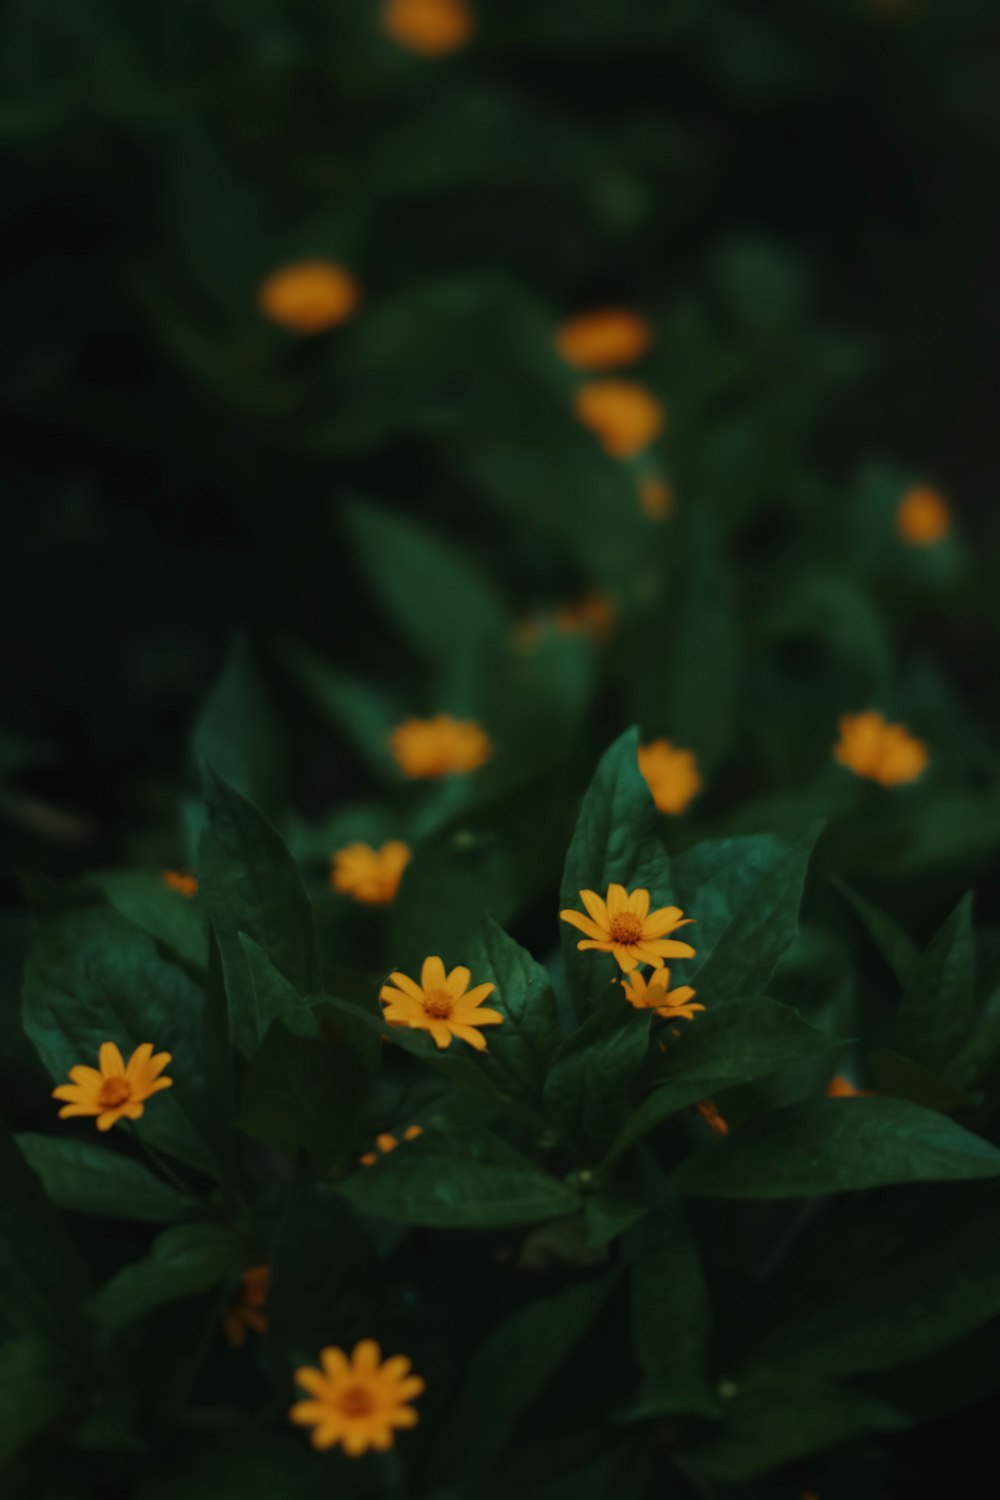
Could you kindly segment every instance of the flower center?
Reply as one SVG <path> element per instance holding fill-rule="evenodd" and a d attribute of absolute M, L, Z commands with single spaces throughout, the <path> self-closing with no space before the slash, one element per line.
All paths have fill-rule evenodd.
<path fill-rule="evenodd" d="M 105 1078 L 101 1088 L 99 1102 L 104 1109 L 115 1108 L 125 1103 L 129 1100 L 131 1092 L 129 1083 L 124 1076 Z"/>
<path fill-rule="evenodd" d="M 336 1397 L 336 1404 L 344 1416 L 351 1417 L 363 1417 L 371 1414 L 375 1405 L 373 1395 L 370 1389 L 360 1384 L 346 1386 Z"/>
<path fill-rule="evenodd" d="M 630 912 L 616 914 L 611 920 L 610 927 L 611 938 L 614 942 L 624 944 L 635 943 L 641 937 L 642 929 L 642 920 Z"/>
<path fill-rule="evenodd" d="M 446 991 L 441 989 L 424 992 L 424 1006 L 426 1014 L 433 1019 L 447 1020 L 451 1015 L 453 1007 L 453 997 Z"/>

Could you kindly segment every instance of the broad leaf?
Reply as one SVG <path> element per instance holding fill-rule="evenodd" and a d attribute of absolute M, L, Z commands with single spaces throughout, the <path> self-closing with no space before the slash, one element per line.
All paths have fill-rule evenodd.
<path fill-rule="evenodd" d="M 242 1129 L 266 1143 L 290 1153 L 303 1149 L 321 1171 L 345 1161 L 356 1139 L 368 1089 L 367 1069 L 360 1055 L 345 1041 L 329 1041 L 292 1032 L 280 1021 L 272 1025 L 251 1064 L 241 1095 L 239 1121 Z"/>
<path fill-rule="evenodd" d="M 833 882 L 855 910 L 865 927 L 875 946 L 900 984 L 906 986 L 918 961 L 918 950 L 910 938 L 894 920 L 844 882 L 838 880 Z"/>
<path fill-rule="evenodd" d="M 283 744 L 279 727 L 245 641 L 239 637 L 233 643 L 221 673 L 205 701 L 192 737 L 192 751 L 196 766 L 207 762 L 227 784 L 255 805 L 273 815 L 279 811 L 283 800 Z"/>
<path fill-rule="evenodd" d="M 554 1123 L 577 1148 L 585 1144 L 602 1153 L 626 1123 L 631 1109 L 629 1090 L 649 1050 L 651 1012 L 634 1010 L 621 998 L 609 1019 L 604 1012 L 595 1012 L 565 1044 L 553 1064 L 545 1084 L 545 1106 Z"/>
<path fill-rule="evenodd" d="M 48 1338 L 57 1348 L 73 1342 L 78 1332 L 79 1300 L 86 1286 L 86 1271 L 56 1212 L 48 1201 L 39 1180 L 27 1164 L 7 1130 L 0 1126 L 0 1326 Z"/>
<path fill-rule="evenodd" d="M 926 1067 L 939 1072 L 946 1072 L 948 1063 L 972 1031 L 975 1018 L 975 951 L 972 924 L 972 898 L 970 893 L 960 903 L 921 955 L 912 972 L 896 1017 L 896 1049 Z"/>
<path fill-rule="evenodd" d="M 88 883 L 101 888 L 112 906 L 127 919 L 194 967 L 203 968 L 207 961 L 207 923 L 202 904 L 168 887 L 160 875 L 144 871 L 118 870 L 95 873 L 87 877 Z"/>
<path fill-rule="evenodd" d="M 146 1258 L 123 1267 L 89 1301 L 88 1310 L 92 1318 L 111 1330 L 120 1328 L 156 1307 L 204 1293 L 238 1277 L 247 1260 L 247 1246 L 241 1236 L 222 1224 L 204 1223 L 171 1227 L 159 1234 Z"/>
<path fill-rule="evenodd" d="M 148 1167 L 117 1150 L 103 1139 L 91 1141 L 28 1133 L 17 1136 L 17 1143 L 32 1169 L 38 1175 L 49 1198 L 56 1206 L 82 1213 L 137 1220 L 166 1223 L 186 1217 L 198 1208 L 198 1199 L 185 1195 L 153 1174 Z"/>
<path fill-rule="evenodd" d="M 472 974 L 471 984 L 494 983 L 497 988 L 485 1003 L 504 1015 L 503 1025 L 490 1030 L 488 1039 L 491 1058 L 497 1061 L 506 1078 L 512 1078 L 521 1088 L 537 1092 L 543 1083 L 556 1037 L 556 1012 L 555 997 L 547 971 L 489 918 L 476 932 L 469 947 L 467 962 Z"/>

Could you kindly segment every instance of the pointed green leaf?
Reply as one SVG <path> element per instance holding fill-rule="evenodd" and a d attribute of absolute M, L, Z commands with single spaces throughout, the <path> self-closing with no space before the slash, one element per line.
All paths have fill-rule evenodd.
<path fill-rule="evenodd" d="M 877 1093 L 907 1099 L 926 1108 L 948 1112 L 961 1107 L 971 1107 L 974 1102 L 965 1092 L 930 1069 L 896 1053 L 883 1051 L 872 1055 L 870 1061 L 874 1089 Z"/>
<path fill-rule="evenodd" d="M 42 1186 L 5 1127 L 0 1125 L 0 1327 L 48 1338 L 56 1348 L 72 1342 L 77 1334 L 79 1300 L 86 1287 L 86 1271 L 61 1221 L 47 1199 Z"/>
<path fill-rule="evenodd" d="M 93 1142 L 24 1132 L 17 1137 L 17 1143 L 33 1171 L 38 1175 L 49 1198 L 57 1207 L 83 1213 L 153 1222 L 170 1222 L 189 1216 L 199 1203 L 157 1177 L 143 1164 L 123 1154 L 102 1138 Z"/>
<path fill-rule="evenodd" d="M 565 1044 L 552 1066 L 545 1084 L 545 1103 L 548 1114 L 567 1139 L 579 1145 L 586 1143 L 597 1152 L 604 1152 L 623 1126 L 630 1113 L 630 1088 L 649 1050 L 651 1013 L 634 1010 L 622 997 L 609 1018 L 596 1011 Z"/>
<path fill-rule="evenodd" d="M 238 1277 L 247 1260 L 247 1245 L 241 1236 L 223 1224 L 203 1223 L 175 1226 L 164 1231 L 157 1237 L 148 1255 L 117 1272 L 89 1301 L 88 1310 L 91 1317 L 108 1329 L 119 1329 L 156 1307 L 204 1293 Z"/>
<path fill-rule="evenodd" d="M 915 968 L 918 958 L 918 951 L 916 946 L 895 920 L 840 880 L 833 882 L 855 910 L 864 925 L 876 947 L 901 985 L 906 985 Z"/>
<path fill-rule="evenodd" d="M 192 751 L 196 767 L 207 762 L 225 782 L 254 805 L 273 815 L 282 805 L 284 749 L 280 729 L 246 642 L 238 636 L 232 645 L 220 675 L 206 699 L 192 736 Z"/>
<path fill-rule="evenodd" d="M 329 1041 L 290 1031 L 283 1022 L 274 1022 L 254 1057 L 241 1094 L 239 1122 L 242 1129 L 259 1139 L 290 1154 L 303 1149 L 321 1171 L 346 1161 L 356 1140 L 368 1090 L 368 1079 L 364 1061 L 346 1041 Z"/>
<path fill-rule="evenodd" d="M 36 1338 L 24 1337 L 0 1344 L 0 1469 L 5 1468 L 16 1456 L 59 1418 L 72 1397 L 67 1371 L 57 1349 Z"/>
<path fill-rule="evenodd" d="M 194 967 L 203 969 L 207 961 L 207 922 L 204 907 L 196 898 L 192 900 L 166 885 L 162 875 L 145 871 L 114 870 L 93 873 L 86 881 L 102 890 L 113 907 L 132 923 Z"/>
<path fill-rule="evenodd" d="M 975 1022 L 975 952 L 972 922 L 972 893 L 964 897 L 921 955 L 912 972 L 896 1017 L 896 1049 L 926 1067 L 943 1072 L 958 1049 L 971 1033 Z"/>
<path fill-rule="evenodd" d="M 467 963 L 472 975 L 471 984 L 492 983 L 497 987 L 484 1003 L 505 1016 L 502 1026 L 489 1029 L 488 1037 L 490 1056 L 498 1061 L 506 1077 L 512 1077 L 536 1092 L 543 1083 L 557 1035 L 555 998 L 548 972 L 490 918 L 476 931 L 468 950 Z"/>

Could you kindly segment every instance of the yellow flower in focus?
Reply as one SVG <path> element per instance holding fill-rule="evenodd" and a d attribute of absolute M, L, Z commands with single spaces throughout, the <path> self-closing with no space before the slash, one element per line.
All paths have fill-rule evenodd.
<path fill-rule="evenodd" d="M 873 1097 L 873 1092 L 859 1089 L 844 1075 L 836 1075 L 829 1084 L 826 1091 L 827 1097 L 834 1098 L 865 1097 Z"/>
<path fill-rule="evenodd" d="M 167 870 L 163 873 L 162 878 L 163 884 L 169 889 L 173 890 L 187 899 L 193 899 L 198 892 L 198 880 L 193 874 Z"/>
<path fill-rule="evenodd" d="M 242 1349 L 246 1342 L 249 1329 L 262 1334 L 267 1331 L 269 1324 L 267 1316 L 263 1311 L 267 1301 L 271 1278 L 271 1267 L 265 1264 L 250 1268 L 244 1272 L 239 1290 L 223 1316 L 223 1329 L 226 1340 L 233 1349 Z"/>
<path fill-rule="evenodd" d="M 386 0 L 381 11 L 381 26 L 384 33 L 400 46 L 423 57 L 439 57 L 460 49 L 468 43 L 474 30 L 474 16 L 466 0 Z"/>
<path fill-rule="evenodd" d="M 154 1054 L 153 1044 L 143 1043 L 135 1051 L 126 1066 L 119 1048 L 111 1041 L 101 1044 L 99 1055 L 99 1070 L 85 1065 L 74 1066 L 69 1073 L 71 1083 L 58 1086 L 52 1092 L 52 1097 L 65 1102 L 58 1117 L 96 1116 L 97 1129 L 107 1131 L 122 1117 L 137 1121 L 144 1114 L 144 1101 L 157 1092 L 172 1086 L 173 1080 L 159 1075 L 172 1058 L 167 1052 Z"/>
<path fill-rule="evenodd" d="M 651 344 L 651 331 L 646 320 L 630 310 L 611 308 L 581 314 L 564 322 L 557 331 L 555 342 L 558 353 L 566 363 L 580 369 L 607 370 L 633 364 L 643 356 Z"/>
<path fill-rule="evenodd" d="M 674 508 L 674 488 L 662 477 L 655 475 L 647 475 L 640 479 L 638 489 L 640 508 L 648 520 L 656 522 L 666 521 L 672 513 Z"/>
<path fill-rule="evenodd" d="M 694 1108 L 716 1134 L 722 1137 L 729 1136 L 729 1125 L 719 1112 L 713 1100 L 707 1099 L 696 1104 Z"/>
<path fill-rule="evenodd" d="M 384 1018 L 388 1024 L 429 1031 L 438 1049 L 448 1048 L 453 1037 L 465 1041 L 479 1051 L 486 1051 L 486 1041 L 477 1027 L 502 1024 L 504 1017 L 497 1010 L 482 1008 L 482 1003 L 497 987 L 490 982 L 468 989 L 471 974 L 468 968 L 459 965 L 448 974 L 440 957 L 432 956 L 423 961 L 420 985 L 400 972 L 393 972 L 379 994 L 385 1006 Z"/>
<path fill-rule="evenodd" d="M 921 547 L 930 547 L 942 541 L 950 532 L 952 521 L 951 511 L 946 501 L 939 491 L 927 486 L 915 486 L 904 494 L 897 507 L 895 518 L 896 531 L 902 540 L 911 545 Z"/>
<path fill-rule="evenodd" d="M 638 751 L 638 764 L 658 810 L 665 813 L 682 814 L 701 789 L 702 784 L 694 751 L 676 747 L 668 741 L 661 739 L 640 747 Z"/>
<path fill-rule="evenodd" d="M 355 312 L 361 297 L 360 285 L 343 266 L 325 260 L 315 259 L 289 265 L 272 272 L 258 288 L 258 308 L 265 317 L 284 328 L 299 334 L 315 335 L 348 321 Z"/>
<path fill-rule="evenodd" d="M 469 773 L 479 768 L 489 760 L 492 753 L 492 742 L 475 721 L 458 721 L 446 713 L 427 719 L 412 718 L 395 728 L 390 738 L 391 750 L 402 771 L 411 778 L 438 778 L 455 773 Z"/>
<path fill-rule="evenodd" d="M 586 633 L 598 644 L 604 643 L 611 637 L 615 622 L 615 610 L 612 601 L 605 595 L 595 593 L 585 597 L 579 603 L 561 606 L 555 614 L 555 624 L 558 631 L 565 634 Z"/>
<path fill-rule="evenodd" d="M 323 1348 L 320 1355 L 322 1368 L 304 1367 L 295 1372 L 295 1382 L 307 1392 L 309 1399 L 297 1402 L 288 1413 L 293 1424 L 313 1427 L 311 1442 L 316 1449 L 327 1449 L 339 1444 L 350 1457 L 359 1457 L 371 1449 L 384 1452 L 394 1445 L 396 1430 L 415 1426 L 419 1415 L 410 1403 L 425 1390 L 425 1381 L 412 1373 L 412 1362 L 401 1354 L 383 1361 L 378 1343 L 367 1338 L 356 1345 L 350 1357 L 338 1347 Z"/>
<path fill-rule="evenodd" d="M 404 842 L 395 840 L 386 843 L 378 850 L 362 842 L 352 843 L 332 856 L 331 885 L 334 890 L 351 895 L 356 902 L 367 904 L 382 905 L 391 903 L 396 895 L 403 873 L 412 856 L 409 848 Z"/>
<path fill-rule="evenodd" d="M 929 760 L 927 748 L 902 725 L 888 723 L 882 713 L 875 709 L 841 717 L 838 722 L 840 737 L 833 749 L 834 758 L 857 775 L 872 780 L 885 787 L 914 782 L 924 773 Z"/>
<path fill-rule="evenodd" d="M 423 1134 L 423 1129 L 418 1125 L 410 1125 L 403 1133 L 401 1140 L 388 1131 L 377 1135 L 375 1142 L 379 1152 L 370 1151 L 363 1154 L 359 1159 L 360 1164 L 366 1166 L 375 1165 L 379 1159 L 379 1154 L 388 1154 L 397 1149 L 401 1142 L 410 1142 Z"/>
<path fill-rule="evenodd" d="M 586 934 L 586 939 L 577 943 L 578 950 L 594 950 L 613 954 L 621 969 L 629 974 L 642 962 L 661 969 L 666 958 L 689 958 L 695 956 L 695 950 L 687 943 L 670 939 L 665 935 L 694 920 L 684 918 L 681 908 L 672 905 L 650 912 L 650 892 L 641 888 L 629 894 L 622 885 L 611 883 L 608 887 L 606 900 L 602 900 L 594 891 L 584 890 L 579 893 L 589 915 L 572 910 L 562 910 L 560 918 Z"/>
<path fill-rule="evenodd" d="M 705 1011 L 704 1005 L 691 1003 L 696 992 L 691 986 L 683 985 L 670 991 L 670 970 L 666 967 L 653 970 L 648 981 L 637 968 L 622 983 L 625 995 L 631 1005 L 638 1009 L 651 1009 L 663 1019 L 693 1019 L 696 1013 Z"/>
<path fill-rule="evenodd" d="M 665 414 L 662 404 L 645 387 L 633 382 L 621 380 L 607 380 L 589 383 L 577 388 L 574 399 L 575 413 L 579 421 L 593 432 L 609 455 L 616 458 L 630 458 L 645 449 L 659 434 L 664 424 Z"/>

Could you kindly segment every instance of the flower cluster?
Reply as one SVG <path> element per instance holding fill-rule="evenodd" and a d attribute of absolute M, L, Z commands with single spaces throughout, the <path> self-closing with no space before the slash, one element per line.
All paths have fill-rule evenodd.
<path fill-rule="evenodd" d="M 664 1019 L 692 1019 L 695 1012 L 703 1010 L 704 1006 L 691 1004 L 696 991 L 687 985 L 670 990 L 670 970 L 665 965 L 666 958 L 694 958 L 696 950 L 687 943 L 668 936 L 693 921 L 674 905 L 650 911 L 650 892 L 641 887 L 630 893 L 621 884 L 611 883 L 603 900 L 595 891 L 583 890 L 579 893 L 587 914 L 571 909 L 561 911 L 560 918 L 586 935 L 577 944 L 578 949 L 610 953 L 628 978 L 622 982 L 626 999 L 637 1009 L 650 1009 Z M 652 966 L 653 972 L 647 980 L 638 969 L 643 964 Z"/>

